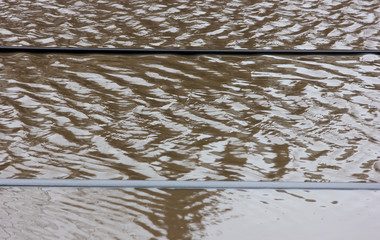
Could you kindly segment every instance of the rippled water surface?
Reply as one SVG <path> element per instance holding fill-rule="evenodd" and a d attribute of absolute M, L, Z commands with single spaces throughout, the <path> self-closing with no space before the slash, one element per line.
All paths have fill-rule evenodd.
<path fill-rule="evenodd" d="M 246 240 L 255 239 L 308 239 L 312 240 L 325 239 L 375 239 L 380 225 L 378 219 L 380 208 L 377 208 L 380 192 L 344 191 L 315 191 L 307 192 L 301 191 L 279 192 L 268 190 L 244 191 L 227 190 L 223 191 L 162 190 L 121 190 L 99 189 L 27 189 L 1 189 L 0 215 L 3 220 L 0 235 L 4 239 L 198 239 L 220 239 L 227 240 L 237 238 Z"/>
<path fill-rule="evenodd" d="M 228 56 L 122 55 L 4 54 L 0 54 L 0 178 L 39 178 L 215 180 L 370 182 L 380 182 L 380 111 L 380 57 L 376 55 L 336 56 Z M 94 2 L 68 1 L 0 1 L 0 46 L 115 47 L 123 48 L 286 49 L 380 49 L 380 14 L 378 1 L 236 1 L 98 1 Z M 319 229 L 330 233 L 325 239 L 340 239 L 335 234 L 358 224 L 358 228 L 348 233 L 347 237 L 371 237 L 379 226 L 374 213 L 380 210 L 375 204 L 379 194 L 375 192 L 287 192 L 156 190 L 1 189 L 0 238 L 17 239 L 57 238 L 65 236 L 69 239 L 107 238 L 158 239 L 230 239 L 238 233 L 251 240 L 250 228 L 240 223 L 253 222 L 255 227 L 273 225 L 279 220 L 277 231 L 295 239 L 305 239 L 311 228 L 307 226 L 296 234 L 292 222 L 300 224 L 305 216 Z M 272 233 L 262 230 L 257 232 L 262 239 L 275 237 Z M 347 219 L 336 230 L 327 227 L 343 219 Z M 22 227 L 37 216 L 41 217 L 29 227 Z M 299 214 L 293 206 L 298 204 L 302 210 Z M 330 211 L 340 212 L 336 217 L 329 215 Z M 254 220 L 256 212 L 262 221 Z"/>

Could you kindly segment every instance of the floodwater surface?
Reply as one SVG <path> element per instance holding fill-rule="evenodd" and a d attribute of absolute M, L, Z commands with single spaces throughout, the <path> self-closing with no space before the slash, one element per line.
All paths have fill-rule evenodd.
<path fill-rule="evenodd" d="M 300 181 L 333 182 L 380 182 L 380 170 L 375 167 L 380 159 L 380 57 L 376 55 L 334 56 L 229 56 L 208 55 L 188 56 L 164 55 L 96 55 L 32 54 L 0 54 L 0 178 L 23 178 L 171 180 Z M 0 235 L 2 239 L 124 239 L 210 239 L 252 238 L 273 239 L 279 236 L 295 239 L 342 239 L 373 238 L 379 227 L 377 202 L 380 196 L 378 192 L 296 191 L 131 190 L 71 189 L 14 189 L 0 189 Z M 235 1 L 98 1 L 91 3 L 79 1 L 0 1 L 0 46 L 16 46 L 219 49 L 380 49 L 380 14 L 378 1 L 290 1 Z M 303 218 L 310 220 L 302 229 L 294 226 L 306 223 Z"/>

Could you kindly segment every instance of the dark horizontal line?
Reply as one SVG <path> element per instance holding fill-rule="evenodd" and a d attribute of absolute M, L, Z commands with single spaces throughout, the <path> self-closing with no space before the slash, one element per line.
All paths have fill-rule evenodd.
<path fill-rule="evenodd" d="M 112 48 L 67 48 L 45 47 L 0 47 L 0 53 L 17 53 L 19 52 L 41 54 L 59 54 L 57 53 L 66 54 L 152 54 L 150 55 L 160 54 L 193 55 L 203 55 L 207 54 L 212 55 L 348 55 L 371 54 L 380 54 L 380 50 L 265 50 L 223 49 L 134 49 Z"/>
<path fill-rule="evenodd" d="M 380 190 L 380 183 L 340 183 L 326 182 L 322 183 L 314 182 L 266 182 L 244 181 L 180 181 L 158 180 L 91 180 L 69 179 L 0 179 L 0 187 L 61 187 L 84 188 L 136 188 L 141 189 L 148 188 L 171 189 L 279 189 L 310 190 Z"/>

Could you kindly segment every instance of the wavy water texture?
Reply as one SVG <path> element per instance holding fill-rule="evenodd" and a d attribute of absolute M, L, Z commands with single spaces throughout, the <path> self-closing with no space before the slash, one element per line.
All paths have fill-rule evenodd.
<path fill-rule="evenodd" d="M 221 196 L 217 191 L 178 191 L 142 190 L 64 189 L 46 191 L 41 189 L 33 190 L 29 189 L 9 190 L 2 189 L 0 193 L 2 196 L 0 212 L 2 217 L 7 216 L 9 221 L 2 221 L 2 227 L 0 231 L 0 236 L 5 239 L 14 237 L 28 239 L 117 239 L 123 238 L 134 239 L 189 239 L 194 235 L 204 236 L 202 222 L 210 223 L 211 214 L 215 212 L 222 214 L 227 210 L 216 206 L 214 201 Z M 27 197 L 28 204 L 21 206 Z M 20 214 L 19 209 L 24 209 Z M 35 229 L 44 229 L 39 231 Z"/>
<path fill-rule="evenodd" d="M 380 226 L 377 216 L 380 212 L 380 208 L 367 208 L 362 206 L 377 206 L 380 192 L 346 191 L 279 191 L 269 190 L 243 191 L 167 190 L 163 191 L 155 190 L 75 189 L 25 189 L 0 189 L 0 216 L 1 224 L 0 235 L 2 239 L 141 239 L 230 239 L 237 236 L 241 239 L 250 239 L 254 236 L 263 239 L 276 239 L 280 234 L 282 238 L 299 240 L 307 238 L 312 240 L 323 239 L 346 239 L 371 238 L 376 235 Z"/>
<path fill-rule="evenodd" d="M 0 178 L 147 179 L 286 181 L 380 182 L 380 175 L 374 166 L 380 162 L 380 57 L 373 55 L 335 57 L 323 56 L 175 56 L 36 55 L 19 53 L 0 55 Z M 377 193 L 308 192 L 296 193 L 281 192 L 261 193 L 250 191 L 190 191 L 70 189 L 0 189 L 0 239 L 124 239 L 126 235 L 131 239 L 213 239 L 250 238 L 254 232 L 261 238 L 312 239 L 322 233 L 330 233 L 325 239 L 350 237 L 368 239 L 373 238 L 379 228 L 377 218 L 379 209 L 376 205 Z M 0 0 L 0 46 L 112 47 L 129 48 L 280 49 L 380 49 L 380 12 L 378 0 L 358 1 L 197 1 L 60 1 L 28 1 Z"/>
<path fill-rule="evenodd" d="M 338 181 L 378 181 L 378 173 L 374 171 L 373 165 L 379 158 L 379 117 L 380 99 L 378 79 L 380 75 L 379 57 L 370 55 L 359 57 L 280 57 L 274 56 L 240 57 L 199 56 L 195 57 L 159 56 L 88 56 L 39 55 L 14 54 L 3 57 L 2 90 L 0 94 L 2 110 L 0 121 L 3 141 L 1 153 L 3 161 L 0 177 L 142 179 L 223 180 Z"/>
<path fill-rule="evenodd" d="M 1 178 L 169 179 L 198 180 L 336 181 L 369 182 L 379 181 L 379 174 L 373 167 L 379 156 L 379 57 L 370 55 L 359 57 L 229 57 L 207 56 L 189 57 L 167 56 L 85 56 L 8 54 L 1 57 L 0 126 Z M 319 212 L 318 217 L 339 220 L 320 209 L 325 209 L 326 199 L 322 205 L 313 205 L 318 197 L 311 198 L 305 193 L 295 196 L 299 201 L 290 200 L 288 195 L 268 199 L 265 195 L 257 197 L 255 192 L 229 194 L 222 191 L 163 191 L 97 190 L 89 194 L 84 190 L 2 190 L 1 195 L 1 239 L 42 239 L 61 238 L 84 239 L 93 236 L 100 238 L 167 239 L 231 239 L 230 235 L 251 236 L 250 228 L 238 223 L 249 222 L 262 216 L 254 225 L 276 225 L 278 231 L 295 239 L 304 239 L 306 231 L 294 231 L 288 223 L 291 218 L 303 219 L 292 206 L 301 204 L 310 221 L 323 232 L 341 234 L 340 227 L 332 231 L 324 221 L 316 220 L 314 213 Z M 352 201 L 338 200 L 351 209 L 345 212 L 334 197 L 326 208 L 334 212 L 337 208 L 344 217 L 343 226 L 361 226 L 359 231 L 346 231 L 349 234 L 373 237 L 378 227 L 373 210 L 367 211 L 374 203 L 366 198 L 352 209 Z M 256 230 L 263 237 L 272 236 L 270 232 Z M 349 217 L 358 214 L 365 217 Z"/>
<path fill-rule="evenodd" d="M 335 1 L 328 0 L 290 1 L 248 1 L 244 0 L 224 1 L 209 0 L 205 1 L 190 1 L 186 0 L 176 1 L 96 1 L 92 2 L 78 1 L 1 1 L 0 6 L 0 45 L 97 47 L 178 48 L 258 48 L 291 49 L 295 48 L 308 49 L 379 49 L 380 19 L 379 1 L 375 0 L 364 1 L 360 0 L 354 1 L 345 0 Z"/>

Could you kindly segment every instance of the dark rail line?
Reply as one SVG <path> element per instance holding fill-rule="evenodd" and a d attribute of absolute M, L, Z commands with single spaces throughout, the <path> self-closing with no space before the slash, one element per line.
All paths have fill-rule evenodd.
<path fill-rule="evenodd" d="M 51 54 L 55 53 L 66 54 L 152 54 L 150 55 L 163 54 L 188 55 L 264 55 L 351 55 L 374 54 L 380 55 L 380 50 L 252 50 L 236 49 L 238 50 L 230 49 L 134 49 L 112 48 L 68 48 L 46 47 L 19 47 L 0 47 L 0 53 L 17 53 L 21 52 L 39 54 Z"/>
<path fill-rule="evenodd" d="M 266 182 L 244 181 L 180 181 L 158 180 L 90 180 L 68 179 L 0 179 L 0 187 L 61 187 L 84 188 L 129 188 L 144 189 L 148 188 L 171 189 L 279 189 L 288 190 L 292 189 L 297 190 L 380 190 L 380 183 L 339 183 L 327 182 L 323 183 L 313 182 Z"/>

